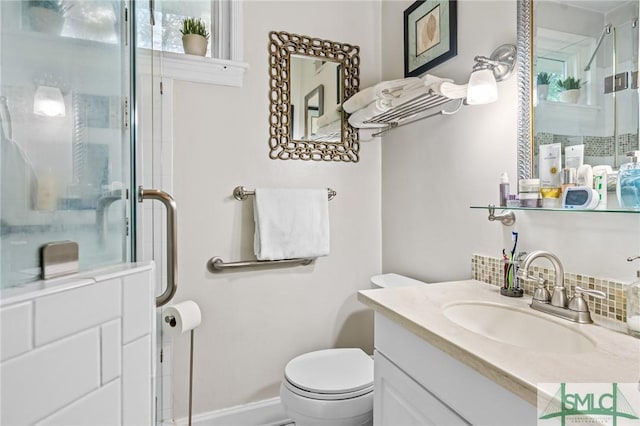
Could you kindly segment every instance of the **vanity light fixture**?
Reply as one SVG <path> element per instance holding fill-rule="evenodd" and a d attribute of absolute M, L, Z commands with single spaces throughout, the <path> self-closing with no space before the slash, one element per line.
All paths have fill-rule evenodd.
<path fill-rule="evenodd" d="M 468 84 L 466 104 L 471 105 L 485 104 L 493 102 L 498 99 L 497 88 L 497 82 L 507 79 L 512 75 L 515 67 L 516 59 L 516 47 L 510 43 L 497 47 L 490 57 L 478 56 L 474 58 L 475 63 Z"/>
<path fill-rule="evenodd" d="M 34 114 L 49 117 L 64 117 L 66 114 L 66 110 L 61 88 L 43 85 L 38 85 L 34 98 L 33 110 Z"/>
<path fill-rule="evenodd" d="M 490 69 L 483 64 L 477 70 L 474 65 L 474 70 L 471 74 L 468 84 L 466 102 L 467 104 L 472 105 L 486 104 L 494 102 L 498 99 L 497 85 L 495 77 Z"/>

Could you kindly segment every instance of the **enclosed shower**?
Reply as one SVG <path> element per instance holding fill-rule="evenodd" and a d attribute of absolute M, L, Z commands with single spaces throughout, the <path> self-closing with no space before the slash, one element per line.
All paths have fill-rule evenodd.
<path fill-rule="evenodd" d="M 3 339 L 0 354 L 1 401 L 0 424 L 92 424 L 98 419 L 106 424 L 152 424 L 163 404 L 154 402 L 155 388 L 161 389 L 162 380 L 153 380 L 156 355 L 156 307 L 167 303 L 175 292 L 175 257 L 168 262 L 156 254 L 176 254 L 175 203 L 164 191 L 139 187 L 154 187 L 151 171 L 162 176 L 162 163 L 153 149 L 160 138 L 162 100 L 156 96 L 158 84 L 157 51 L 137 48 L 135 33 L 147 35 L 146 44 L 155 46 L 149 2 L 117 1 L 0 1 L 0 181 L 1 185 L 0 312 Z M 93 412 L 84 405 L 93 403 L 101 409 Z M 164 242 L 167 247 L 156 248 L 155 242 Z"/>

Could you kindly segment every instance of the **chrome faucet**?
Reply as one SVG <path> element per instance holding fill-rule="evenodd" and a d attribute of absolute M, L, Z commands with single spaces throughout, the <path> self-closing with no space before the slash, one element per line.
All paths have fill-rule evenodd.
<path fill-rule="evenodd" d="M 558 257 L 550 252 L 540 250 L 532 252 L 526 256 L 521 265 L 519 273 L 521 279 L 530 279 L 528 269 L 534 260 L 540 257 L 548 259 L 553 265 L 555 273 L 555 279 L 554 290 L 550 300 L 552 306 L 567 308 L 567 300 L 566 289 L 564 286 L 564 269 Z M 549 300 L 539 300 L 542 302 L 549 303 Z M 544 287 L 544 282 L 543 284 L 538 286 Z"/>
<path fill-rule="evenodd" d="M 576 286 L 574 295 L 568 303 L 567 298 L 566 289 L 564 285 L 564 269 L 558 257 L 550 252 L 540 250 L 532 252 L 526 256 L 521 265 L 518 275 L 519 279 L 536 281 L 538 285 L 535 291 L 532 299 L 531 308 L 572 321 L 580 323 L 593 323 L 586 301 L 583 298 L 583 294 L 587 294 L 597 298 L 605 298 L 606 294 L 600 291 L 594 290 L 589 290 Z M 546 280 L 534 277 L 528 270 L 534 260 L 541 257 L 547 259 L 552 263 L 555 273 L 555 281 L 552 296 L 545 286 Z"/>

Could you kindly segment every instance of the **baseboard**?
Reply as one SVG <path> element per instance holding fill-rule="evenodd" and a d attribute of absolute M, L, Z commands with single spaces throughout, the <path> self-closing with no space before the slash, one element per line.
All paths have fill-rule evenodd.
<path fill-rule="evenodd" d="M 192 426 L 280 426 L 292 423 L 288 418 L 281 404 L 279 397 L 274 398 L 234 407 L 199 414 L 192 417 Z M 188 425 L 188 417 L 178 419 L 173 423 L 177 426 L 184 426 Z"/>

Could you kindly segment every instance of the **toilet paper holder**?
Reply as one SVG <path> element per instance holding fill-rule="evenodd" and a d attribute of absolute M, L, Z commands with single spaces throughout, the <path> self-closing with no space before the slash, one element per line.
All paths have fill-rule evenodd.
<path fill-rule="evenodd" d="M 167 315 L 164 320 L 171 327 L 175 327 L 177 323 L 175 316 L 171 315 Z"/>

